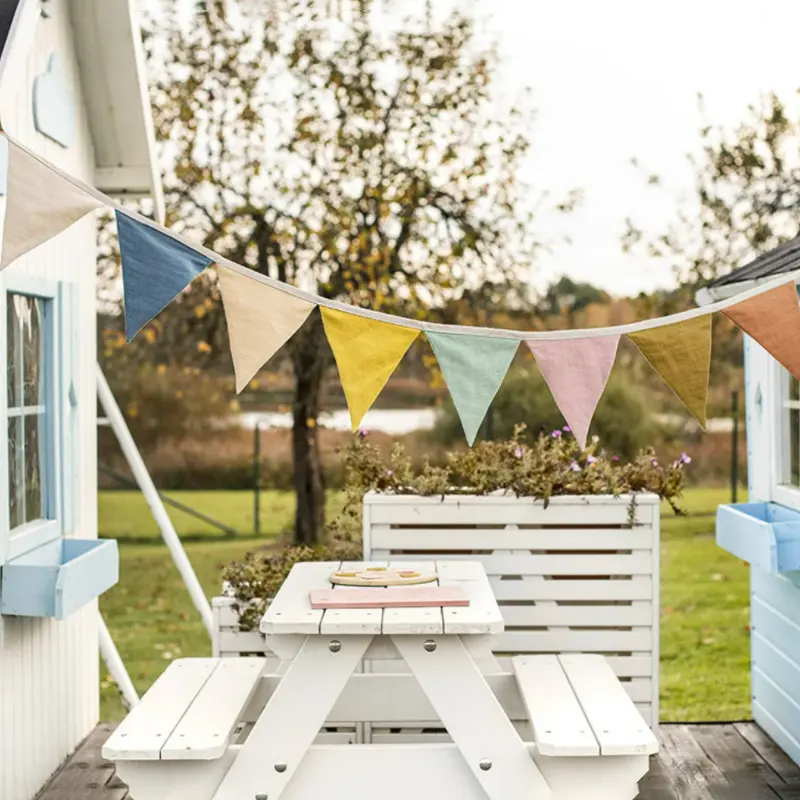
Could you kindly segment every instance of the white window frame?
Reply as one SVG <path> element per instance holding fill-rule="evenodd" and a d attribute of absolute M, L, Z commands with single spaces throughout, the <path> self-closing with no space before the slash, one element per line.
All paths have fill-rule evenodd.
<path fill-rule="evenodd" d="M 774 417 L 770 426 L 771 437 L 768 445 L 772 453 L 770 482 L 771 486 L 771 500 L 785 506 L 800 510 L 800 486 L 791 485 L 791 443 L 790 409 L 800 409 L 800 400 L 789 401 L 790 382 L 791 378 L 788 371 L 770 357 L 771 364 L 770 387 L 775 390 L 769 393 L 774 396 L 774 402 L 769 405 L 769 413 Z M 796 441 L 794 445 L 800 449 L 800 441 Z"/>
<path fill-rule="evenodd" d="M 4 431 L 6 440 L 0 447 L 0 565 L 62 536 L 71 526 L 72 502 L 70 496 L 74 490 L 70 480 L 74 473 L 74 437 L 71 430 L 75 423 L 74 398 L 71 336 L 65 324 L 72 316 L 69 309 L 72 290 L 70 285 L 24 273 L 6 271 L 0 275 L 0 352 L 4 353 L 0 373 L 0 430 Z M 51 365 L 45 384 L 46 403 L 52 411 L 47 418 L 47 443 L 41 468 L 46 470 L 48 495 L 46 499 L 47 518 L 30 522 L 10 531 L 9 470 L 7 435 L 9 419 L 7 400 L 7 301 L 11 292 L 45 300 L 44 328 L 42 332 L 45 350 L 45 362 Z"/>

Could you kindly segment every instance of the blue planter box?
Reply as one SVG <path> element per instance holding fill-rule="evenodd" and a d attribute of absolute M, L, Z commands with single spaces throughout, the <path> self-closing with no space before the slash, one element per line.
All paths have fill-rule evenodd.
<path fill-rule="evenodd" d="M 718 506 L 716 521 L 716 541 L 719 546 L 754 566 L 773 574 L 800 570 L 800 512 L 772 503 L 743 503 Z"/>
<path fill-rule="evenodd" d="M 2 585 L 0 589 L 0 614 L 64 619 L 117 583 L 119 575 L 119 560 L 117 542 L 113 540 L 58 539 L 41 546 L 10 561 L 2 569 Z"/>

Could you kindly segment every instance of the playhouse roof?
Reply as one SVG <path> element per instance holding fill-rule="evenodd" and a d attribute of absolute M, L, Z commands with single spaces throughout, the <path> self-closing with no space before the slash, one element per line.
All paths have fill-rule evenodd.
<path fill-rule="evenodd" d="M 698 293 L 696 298 L 699 305 L 705 305 L 714 301 L 724 299 L 740 292 L 745 291 L 761 283 L 777 278 L 779 275 L 800 272 L 800 236 L 793 239 L 762 255 L 745 265 L 713 281 Z"/>
<path fill-rule="evenodd" d="M 74 34 L 87 115 L 96 157 L 95 186 L 109 196 L 152 197 L 155 203 L 155 216 L 163 220 L 163 196 L 155 152 L 155 139 L 147 87 L 144 54 L 134 0 L 71 0 L 67 3 Z M 0 5 L 0 118 L 10 135 L 14 135 L 14 121 L 6 100 L 6 87 L 15 81 L 14 64 L 26 56 L 39 24 L 43 24 L 41 0 L 4 0 Z"/>

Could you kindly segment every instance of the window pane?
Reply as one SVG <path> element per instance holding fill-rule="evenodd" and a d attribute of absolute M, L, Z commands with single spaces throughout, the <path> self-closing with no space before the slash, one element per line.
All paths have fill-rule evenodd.
<path fill-rule="evenodd" d="M 43 367 L 44 357 L 43 349 L 44 343 L 42 335 L 42 301 L 38 299 L 20 296 L 14 296 L 22 301 L 20 305 L 24 310 L 22 317 L 24 396 L 24 406 L 35 406 L 44 405 L 45 400 L 43 386 L 44 371 Z"/>
<path fill-rule="evenodd" d="M 42 475 L 41 467 L 44 460 L 41 449 L 45 441 L 44 415 L 30 415 L 25 417 L 25 439 L 24 458 L 25 480 L 25 521 L 27 522 L 45 517 L 45 509 L 43 505 L 43 495 L 41 479 Z"/>
<path fill-rule="evenodd" d="M 797 379 L 790 375 L 789 380 L 789 400 L 800 400 L 800 383 Z"/>
<path fill-rule="evenodd" d="M 8 450 L 9 474 L 10 529 L 12 529 L 25 522 L 24 470 L 23 419 L 19 417 L 9 420 L 8 426 Z"/>
<path fill-rule="evenodd" d="M 20 406 L 21 402 L 21 375 L 22 369 L 21 358 L 19 320 L 13 295 L 9 295 L 7 307 L 7 371 L 8 403 L 10 407 Z"/>

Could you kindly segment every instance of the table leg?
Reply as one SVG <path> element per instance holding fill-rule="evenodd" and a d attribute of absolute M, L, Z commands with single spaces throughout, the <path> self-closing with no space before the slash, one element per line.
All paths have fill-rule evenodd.
<path fill-rule="evenodd" d="M 551 797 L 551 790 L 510 721 L 459 637 L 453 635 L 439 636 L 397 636 L 393 640 L 456 745 L 490 800 L 545 800 Z"/>
<path fill-rule="evenodd" d="M 335 636 L 308 636 L 289 666 L 215 794 L 213 800 L 251 800 L 262 795 L 270 800 L 277 800 L 296 771 L 373 638 L 371 635 Z"/>

